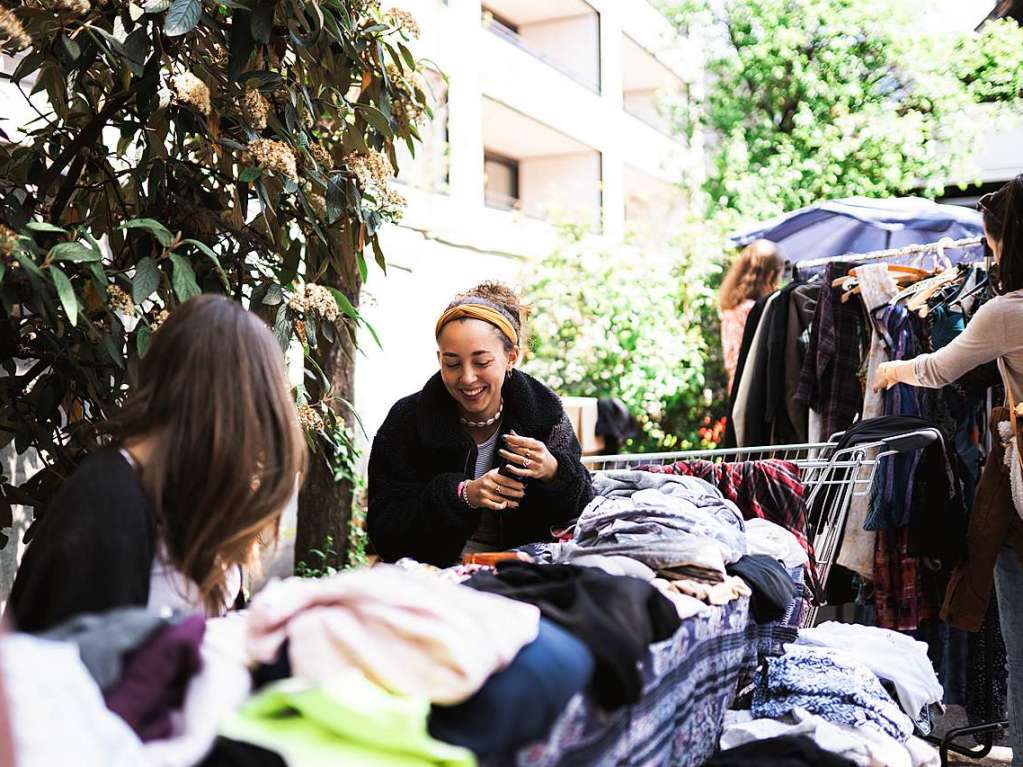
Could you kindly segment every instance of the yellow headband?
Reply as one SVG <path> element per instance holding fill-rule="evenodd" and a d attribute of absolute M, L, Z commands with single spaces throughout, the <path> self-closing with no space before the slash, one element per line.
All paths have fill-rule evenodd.
<path fill-rule="evenodd" d="M 463 318 L 470 318 L 482 320 L 496 327 L 514 344 L 518 345 L 518 334 L 509 320 L 500 312 L 488 306 L 480 304 L 462 304 L 451 308 L 444 312 L 436 324 L 435 336 L 439 337 L 443 327 L 451 321 Z"/>

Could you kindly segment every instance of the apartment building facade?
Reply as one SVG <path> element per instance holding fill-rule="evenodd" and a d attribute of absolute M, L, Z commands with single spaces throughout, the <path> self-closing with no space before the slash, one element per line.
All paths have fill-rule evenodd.
<path fill-rule="evenodd" d="M 682 179 L 695 189 L 703 178 L 703 155 L 697 139 L 691 142 L 674 135 L 663 105 L 672 99 L 702 97 L 702 52 L 697 41 L 680 35 L 652 3 L 641 0 L 409 0 L 400 4 L 417 18 L 423 33 L 416 53 L 432 61 L 443 75 L 429 78 L 439 106 L 414 159 L 403 155 L 401 176 L 409 205 L 404 221 L 382 236 L 390 265 L 387 275 L 372 273 L 364 292 L 365 312 L 380 337 L 383 349 L 368 340 L 357 364 L 357 406 L 370 437 L 396 399 L 419 389 L 437 367 L 432 329 L 435 318 L 454 294 L 486 279 L 518 280 L 531 261 L 557 246 L 556 221 L 570 221 L 588 226 L 594 247 L 625 242 L 652 248 L 664 247 L 689 198 Z"/>

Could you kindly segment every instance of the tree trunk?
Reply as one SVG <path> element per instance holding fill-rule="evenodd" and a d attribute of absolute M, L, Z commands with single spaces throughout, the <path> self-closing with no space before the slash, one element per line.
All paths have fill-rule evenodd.
<path fill-rule="evenodd" d="M 349 531 L 354 495 L 354 484 L 347 479 L 335 480 L 334 456 L 329 453 L 329 447 L 320 441 L 318 451 L 310 456 L 310 465 L 299 499 L 295 552 L 295 562 L 318 568 L 328 565 L 339 568 L 347 562 L 349 543 Z M 354 413 L 341 401 L 355 403 L 355 346 L 349 333 L 339 326 L 335 342 L 329 342 L 320 333 L 316 361 L 331 382 L 331 406 L 350 434 L 354 433 L 355 423 Z M 317 282 L 323 285 L 336 288 L 345 294 L 354 306 L 358 308 L 361 280 L 356 267 L 351 275 L 339 276 L 331 271 Z M 317 386 L 309 385 L 311 401 L 318 401 L 324 394 Z M 325 562 L 318 556 L 311 553 L 314 549 L 328 554 Z"/>

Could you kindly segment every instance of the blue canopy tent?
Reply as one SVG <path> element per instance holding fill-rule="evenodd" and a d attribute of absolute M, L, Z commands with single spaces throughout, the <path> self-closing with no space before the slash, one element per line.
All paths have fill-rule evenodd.
<path fill-rule="evenodd" d="M 854 197 L 817 204 L 782 216 L 759 225 L 753 229 L 732 235 L 730 239 L 738 247 L 743 247 L 756 239 L 767 239 L 777 244 L 786 258 L 793 263 L 837 256 L 935 242 L 946 237 L 955 240 L 979 236 L 983 233 L 981 213 L 972 209 L 958 206 L 938 204 L 930 200 L 915 197 L 880 199 Z"/>

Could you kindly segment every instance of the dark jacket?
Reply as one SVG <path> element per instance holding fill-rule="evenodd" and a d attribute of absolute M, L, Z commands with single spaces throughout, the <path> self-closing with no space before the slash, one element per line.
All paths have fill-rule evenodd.
<path fill-rule="evenodd" d="M 1003 546 L 1010 546 L 1023 561 L 1023 523 L 1016 512 L 1011 493 L 1009 473 L 1004 464 L 1004 450 L 998 437 L 997 424 L 1010 418 L 1007 408 L 994 408 L 990 423 L 995 437 L 977 489 L 966 538 L 967 557 L 954 572 L 948 587 L 941 618 L 954 627 L 973 632 L 980 631 L 986 615 L 994 584 L 994 572 L 997 559 Z"/>
<path fill-rule="evenodd" d="M 34 537 L 17 572 L 6 613 L 19 631 L 34 632 L 51 627 L 76 614 L 104 611 L 121 606 L 146 606 L 149 595 L 151 571 L 156 551 L 155 511 L 144 492 L 136 472 L 116 448 L 106 448 L 86 458 L 61 488 L 34 531 Z"/>
<path fill-rule="evenodd" d="M 369 465 L 368 534 L 376 553 L 389 562 L 405 557 L 445 567 L 457 561 L 466 543 L 480 523 L 481 511 L 468 508 L 456 493 L 459 482 L 472 478 L 478 448 L 460 424 L 456 405 L 437 372 L 418 393 L 397 401 L 374 439 Z M 560 465 L 554 479 L 546 483 L 529 480 L 519 508 L 500 512 L 500 547 L 507 548 L 551 539 L 551 528 L 563 527 L 580 513 L 593 496 L 590 474 L 580 463 L 581 450 L 572 427 L 556 394 L 535 379 L 517 370 L 503 385 L 504 411 L 501 432 L 542 440 Z"/>

